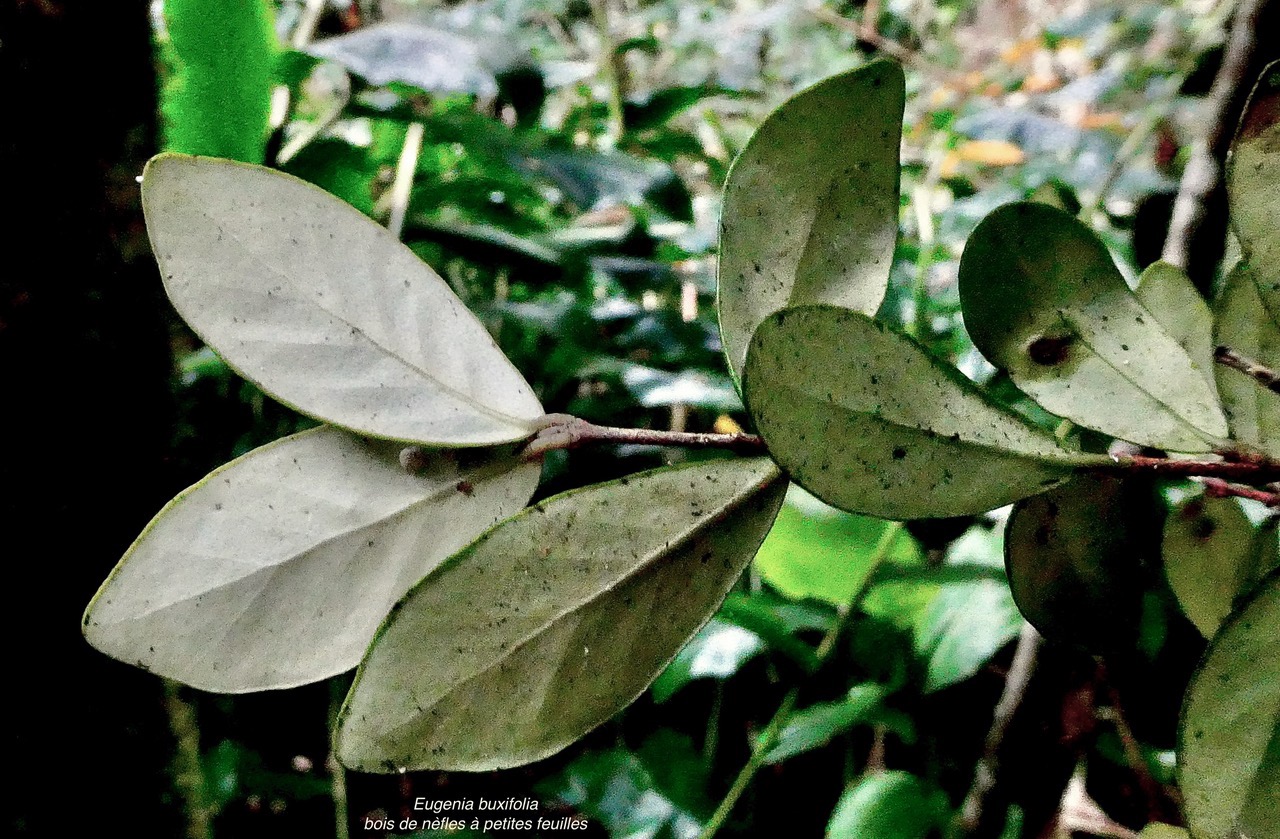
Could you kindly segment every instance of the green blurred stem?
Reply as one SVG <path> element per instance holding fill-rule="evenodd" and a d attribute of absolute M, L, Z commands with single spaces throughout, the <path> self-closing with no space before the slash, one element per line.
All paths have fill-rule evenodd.
<path fill-rule="evenodd" d="M 737 803 L 763 765 L 767 755 L 777 742 L 798 701 L 800 686 L 796 685 L 788 692 L 764 730 L 756 740 L 749 758 L 735 779 L 731 787 L 700 834 L 698 839 L 712 839 L 725 824 Z M 839 641 L 855 616 L 859 613 L 862 603 L 871 589 L 877 573 L 888 559 L 894 541 L 903 528 L 902 522 L 894 522 L 887 527 L 875 548 L 863 583 L 847 605 L 842 608 L 837 619 L 824 636 L 815 654 L 818 671 L 829 660 L 836 649 Z"/>
<path fill-rule="evenodd" d="M 600 39 L 600 69 L 604 76 L 608 89 L 608 129 L 611 140 L 616 143 L 622 136 L 625 128 L 623 112 L 623 92 L 622 88 L 623 76 L 621 64 L 623 58 L 617 54 L 617 49 L 612 36 L 608 4 L 609 0 L 590 0 L 592 17 Z"/>
<path fill-rule="evenodd" d="M 330 753 L 326 763 L 331 776 L 331 798 L 334 808 L 335 830 L 335 839 L 350 839 L 350 823 L 345 768 L 334 753 Z M 349 681 L 341 677 L 330 680 L 330 697 L 329 712 L 330 728 L 335 729 Z"/>
<path fill-rule="evenodd" d="M 185 839 L 213 839 L 212 823 L 214 815 L 207 799 L 200 753 L 200 733 L 194 706 L 181 695 L 182 686 L 170 680 L 164 680 L 164 705 L 175 744 L 171 767 L 174 785 L 182 800 L 186 818 Z"/>

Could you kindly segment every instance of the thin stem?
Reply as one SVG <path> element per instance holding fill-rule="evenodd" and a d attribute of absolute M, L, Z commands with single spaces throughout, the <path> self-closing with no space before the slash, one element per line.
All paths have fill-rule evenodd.
<path fill-rule="evenodd" d="M 1220 479 L 1212 478 L 1207 478 L 1202 481 L 1208 496 L 1221 498 L 1226 497 L 1236 497 L 1248 499 L 1260 502 L 1270 507 L 1280 507 L 1280 493 L 1231 484 Z"/>
<path fill-rule="evenodd" d="M 1216 362 L 1230 368 L 1235 369 L 1249 376 L 1268 389 L 1280 394 L 1280 374 L 1257 361 L 1241 354 L 1226 346 L 1218 346 L 1215 350 L 1214 358 Z"/>
<path fill-rule="evenodd" d="M 980 824 L 987 795 L 996 787 L 999 752 L 1010 723 L 1024 696 L 1035 667 L 1041 640 L 1039 633 L 1028 623 L 1024 621 L 1004 688 L 993 713 L 993 720 L 985 740 L 984 751 L 975 768 L 974 780 L 953 825 L 953 835 L 968 835 L 973 833 Z"/>
<path fill-rule="evenodd" d="M 410 198 L 411 191 L 423 142 L 424 128 L 423 123 L 415 122 L 408 126 L 402 150 L 399 158 L 391 191 L 391 201 L 387 229 L 398 238 L 401 236 Z"/>
<path fill-rule="evenodd" d="M 595 425 L 579 418 L 564 414 L 551 414 L 542 419 L 537 432 L 525 447 L 522 457 L 532 460 L 552 450 L 566 450 L 593 443 L 605 443 L 706 448 L 726 448 L 745 454 L 765 454 L 764 442 L 756 435 L 743 433 L 723 434 L 624 428 Z"/>
<path fill-rule="evenodd" d="M 620 64 L 621 60 L 612 37 L 608 0 L 590 0 L 592 17 L 600 39 L 600 68 L 608 88 L 608 130 L 611 141 L 615 143 L 620 140 L 625 129 L 623 106 L 622 75 Z"/>
<path fill-rule="evenodd" d="M 1172 460 L 1165 458 L 1142 456 L 1113 457 L 1111 465 L 1097 467 L 1102 471 L 1117 471 L 1166 477 L 1200 477 L 1224 479 L 1252 485 L 1263 485 L 1280 480 L 1280 464 L 1267 459 L 1254 459 L 1235 461 L 1208 461 Z"/>
<path fill-rule="evenodd" d="M 335 839 L 350 839 L 350 821 L 345 768 L 338 759 L 336 754 L 331 752 L 326 762 L 326 767 L 331 775 L 331 798 L 334 808 Z M 349 680 L 342 678 L 330 680 L 329 722 L 331 730 L 335 729 Z"/>
<path fill-rule="evenodd" d="M 1148 811 L 1148 821 L 1154 822 L 1162 820 L 1165 815 L 1161 806 L 1162 788 L 1152 774 L 1141 747 L 1128 724 L 1122 708 L 1118 691 L 1106 678 L 1105 665 L 1099 664 L 1099 675 L 1105 683 L 1108 707 L 1099 709 L 1099 717 L 1111 721 L 1121 742 L 1125 757 L 1145 797 Z"/>
<path fill-rule="evenodd" d="M 183 697 L 181 685 L 170 680 L 164 680 L 164 705 L 175 744 L 172 766 L 173 782 L 183 803 L 186 819 L 185 839 L 213 839 L 213 816 L 205 791 L 205 782 L 200 753 L 200 732 L 194 706 Z"/>
<path fill-rule="evenodd" d="M 762 766 L 767 755 L 777 742 L 798 701 L 800 688 L 798 684 L 788 692 L 764 730 L 757 738 L 747 762 L 740 771 L 729 790 L 697 839 L 712 839 L 727 821 L 733 809 Z M 873 552 L 864 581 L 850 601 L 840 612 L 836 620 L 824 636 L 815 654 L 818 670 L 830 659 L 838 643 L 872 587 L 877 573 L 888 557 L 893 543 L 904 526 L 896 522 L 888 525 Z"/>
<path fill-rule="evenodd" d="M 1252 80 L 1246 77 L 1257 43 L 1257 24 L 1266 0 L 1240 0 L 1234 11 L 1223 60 L 1207 98 L 1207 130 L 1205 136 L 1195 143 L 1180 183 L 1161 260 L 1186 270 L 1197 231 L 1207 214 L 1209 200 L 1222 179 L 1222 165 L 1235 129 L 1235 121 Z"/>

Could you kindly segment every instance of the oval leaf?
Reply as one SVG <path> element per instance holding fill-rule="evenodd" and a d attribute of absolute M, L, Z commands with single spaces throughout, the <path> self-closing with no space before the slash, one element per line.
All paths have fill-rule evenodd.
<path fill-rule="evenodd" d="M 932 835 L 944 826 L 948 813 L 946 795 L 922 779 L 903 771 L 894 770 L 869 774 L 845 792 L 838 803 L 827 828 L 827 839 L 916 839 Z"/>
<path fill-rule="evenodd" d="M 1139 279 L 1136 295 L 1140 303 L 1152 314 L 1167 333 L 1174 338 L 1205 376 L 1212 388 L 1214 368 L 1213 316 L 1208 304 L 1184 272 L 1172 264 L 1157 261 L 1146 268 Z"/>
<path fill-rule="evenodd" d="M 1189 500 L 1170 513 L 1165 523 L 1162 550 L 1166 576 L 1185 614 L 1207 638 L 1212 638 L 1222 622 L 1230 613 L 1236 597 L 1247 590 L 1256 580 L 1259 550 L 1254 540 L 1256 530 L 1236 499 L 1199 497 Z"/>
<path fill-rule="evenodd" d="M 966 327 L 975 345 L 996 366 L 1006 370 L 1019 387 L 1048 410 L 1084 426 L 1133 442 L 1181 452 L 1206 452 L 1227 436 L 1227 425 L 1205 369 L 1193 360 L 1131 293 L 1103 244 L 1087 227 L 1063 210 L 1027 201 L 1000 207 L 980 222 L 965 247 L 958 277 Z"/>
<path fill-rule="evenodd" d="M 902 69 L 890 61 L 874 61 L 858 69 L 832 77 L 796 95 L 768 117 L 733 164 L 726 181 L 721 221 L 718 308 L 724 349 L 733 375 L 741 377 L 750 338 L 758 324 L 769 314 L 789 304 L 834 303 L 874 315 L 885 294 L 897 236 L 899 204 L 899 151 L 905 95 Z"/>
<path fill-rule="evenodd" d="M 1263 307 L 1252 269 L 1239 263 L 1229 274 L 1215 304 L 1215 342 L 1273 369 L 1280 369 L 1280 328 Z M 1219 392 L 1228 417 L 1232 438 L 1272 457 L 1280 457 L 1280 396 L 1240 371 L 1216 364 L 1215 376 Z"/>
<path fill-rule="evenodd" d="M 860 313 L 828 306 L 804 306 L 775 313 L 762 322 L 752 341 L 743 385 L 748 409 L 772 456 L 806 489 L 834 507 L 884 518 L 903 519 L 955 516 L 982 512 L 1041 491 L 1067 476 L 1079 458 L 1018 417 L 992 404 L 974 385 L 950 367 L 935 360 L 919 344 Z"/>
<path fill-rule="evenodd" d="M 417 586 L 387 619 L 362 665 L 339 721 L 338 754 L 349 767 L 370 771 L 394 771 L 402 767 L 479 771 L 527 763 L 554 754 L 634 701 L 710 617 L 758 548 L 780 505 L 786 484 L 766 458 L 751 458 L 660 470 L 552 497 L 494 529 Z"/>
<path fill-rule="evenodd" d="M 1141 617 L 1145 581 L 1140 562 L 1155 536 L 1145 524 L 1152 517 L 1142 490 L 1136 492 L 1121 479 L 1082 474 L 1064 485 L 1019 502 L 1008 519 L 1005 542 L 1006 567 L 1014 600 L 1022 614 L 1045 638 L 1076 644 L 1092 651 L 1120 649 L 1135 644 Z"/>
<path fill-rule="evenodd" d="M 400 445 L 358 438 L 333 427 L 321 427 L 263 446 L 219 469 L 169 503 L 136 540 L 91 603 L 84 618 L 85 637 L 95 647 L 116 658 L 204 690 L 231 693 L 290 687 L 333 676 L 358 664 L 384 615 L 414 583 L 497 521 L 523 508 L 538 483 L 540 467 L 497 455 L 470 455 L 465 467 L 449 452 L 421 453 L 418 471 L 410 475 L 400 464 Z"/>
<path fill-rule="evenodd" d="M 162 154 L 147 165 L 143 178 L 143 200 L 150 237 L 170 299 L 188 324 L 236 370 L 282 402 L 304 413 L 372 436 L 446 446 L 476 446 L 515 441 L 529 436 L 542 410 L 528 385 L 493 342 L 488 332 L 429 267 L 385 230 L 342 201 L 298 179 L 265 168 L 211 159 Z"/>
<path fill-rule="evenodd" d="M 1239 237 L 1246 259 L 1256 270 L 1254 277 L 1262 300 L 1274 321 L 1280 322 L 1280 237 L 1276 236 L 1277 220 L 1280 216 L 1280 192 L 1276 188 L 1280 180 L 1280 60 L 1265 67 L 1252 92 L 1233 143 L 1228 169 L 1227 182 L 1232 224 Z"/>
<path fill-rule="evenodd" d="M 1179 784 L 1183 792 L 1188 826 L 1195 839 L 1224 839 L 1241 836 L 1257 839 L 1280 838 L 1280 659 L 1274 648 L 1280 633 L 1280 573 L 1272 573 L 1255 591 L 1252 597 L 1223 625 L 1193 678 L 1184 703 L 1179 734 Z"/>

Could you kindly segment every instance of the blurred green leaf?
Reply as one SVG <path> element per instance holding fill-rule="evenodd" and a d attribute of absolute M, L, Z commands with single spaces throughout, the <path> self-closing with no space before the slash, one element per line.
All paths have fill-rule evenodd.
<path fill-rule="evenodd" d="M 757 634 L 736 625 L 713 617 L 677 655 L 651 686 L 652 696 L 657 703 L 666 702 L 672 695 L 691 681 L 701 678 L 725 679 L 737 672 L 747 661 L 764 650 L 765 644 Z"/>
<path fill-rule="evenodd" d="M 798 486 L 789 487 L 786 501 L 755 559 L 755 567 L 764 579 L 779 591 L 793 598 L 815 598 L 839 607 L 845 605 L 866 583 L 872 556 L 889 522 L 843 512 L 820 501 Z M 903 529 L 890 547 L 889 562 L 901 565 L 919 564 L 923 559 L 919 544 Z"/>
<path fill-rule="evenodd" d="M 788 717 L 775 743 L 764 755 L 765 764 L 776 764 L 802 753 L 823 747 L 836 737 L 847 732 L 856 726 L 874 722 L 876 714 L 888 693 L 882 685 L 870 683 L 853 686 L 844 699 L 831 702 L 818 703 L 795 712 Z"/>
<path fill-rule="evenodd" d="M 1177 341 L 1202 374 L 1213 386 L 1214 362 L 1213 315 L 1208 304 L 1184 272 L 1175 266 L 1158 261 L 1147 267 L 1141 275 L 1136 292 L 1137 299 L 1156 319 L 1166 332 Z"/>
<path fill-rule="evenodd" d="M 263 0 L 166 0 L 162 10 L 176 71 L 163 90 L 161 108 L 164 126 L 164 149 L 181 153 L 227 158 L 253 163 L 262 163 L 269 130 L 268 124 L 277 47 L 273 26 L 273 5 Z"/>
<path fill-rule="evenodd" d="M 846 791 L 837 805 L 827 828 L 826 839 L 920 839 L 943 827 L 949 814 L 946 795 L 921 778 L 903 771 L 884 771 L 868 775 Z"/>

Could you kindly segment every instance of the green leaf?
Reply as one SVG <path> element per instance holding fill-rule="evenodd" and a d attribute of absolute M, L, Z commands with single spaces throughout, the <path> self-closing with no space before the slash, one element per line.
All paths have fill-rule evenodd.
<path fill-rule="evenodd" d="M 651 690 L 655 702 L 664 703 L 680 689 L 695 679 L 708 678 L 725 679 L 734 674 L 748 661 L 766 648 L 763 640 L 753 632 L 728 622 L 713 617 L 681 650 L 653 684 Z"/>
<path fill-rule="evenodd" d="M 1023 622 L 1005 581 L 978 580 L 944 585 L 931 601 L 916 625 L 914 640 L 917 653 L 926 661 L 925 693 L 933 692 L 968 679 L 1018 634 Z M 976 547 L 990 553 L 994 562 L 1000 562 L 1000 534 L 995 531 L 985 532 L 975 527 L 952 547 L 948 554 L 948 563 L 966 562 L 960 552 Z"/>
<path fill-rule="evenodd" d="M 790 598 L 815 598 L 839 607 L 848 603 L 865 584 L 875 550 L 889 523 L 882 520 L 845 513 L 820 501 L 801 488 L 793 485 L 771 531 L 756 556 L 755 567 L 769 584 Z M 888 558 L 891 563 L 918 564 L 924 559 L 919 544 L 903 529 L 894 539 Z"/>
<path fill-rule="evenodd" d="M 968 240 L 960 263 L 959 284 L 965 325 L 976 347 L 996 366 L 1006 370 L 1019 387 L 1048 410 L 1082 425 L 1132 442 L 1182 452 L 1207 452 L 1227 436 L 1226 422 L 1206 370 L 1191 357 L 1130 291 L 1098 236 L 1071 215 L 1047 205 L 1025 202 L 1003 206 L 986 217 Z"/>
<path fill-rule="evenodd" d="M 1198 839 L 1224 839 L 1237 836 L 1270 839 L 1280 836 L 1280 659 L 1274 647 L 1280 634 L 1280 573 L 1272 573 L 1255 591 L 1254 595 L 1227 620 L 1214 638 L 1191 683 L 1184 702 L 1179 733 L 1179 783 L 1184 795 L 1184 808 L 1191 834 Z"/>
<path fill-rule="evenodd" d="M 1280 180 L 1280 61 L 1274 61 L 1265 68 L 1251 94 L 1233 144 L 1228 166 L 1227 183 L 1232 223 L 1239 237 L 1246 260 L 1253 266 L 1259 295 L 1274 322 L 1280 322 L 1280 238 L 1277 234 L 1276 220 L 1280 213 L 1280 193 L 1276 187 Z"/>
<path fill-rule="evenodd" d="M 830 302 L 874 314 L 885 295 L 898 229 L 899 150 L 905 93 L 902 69 L 892 62 L 874 61 L 855 70 L 832 77 L 796 95 L 767 117 L 733 165 L 726 180 L 721 221 L 718 307 L 724 350 L 733 374 L 741 377 L 752 332 L 769 314 L 790 304 Z"/>
<path fill-rule="evenodd" d="M 529 436 L 542 410 L 528 385 L 493 342 L 483 325 L 460 303 L 442 279 L 386 231 L 337 198 L 299 180 L 262 167 L 174 155 L 162 155 L 149 162 L 143 176 L 143 199 L 149 234 L 171 301 L 190 326 L 238 372 L 284 403 L 304 413 L 372 436 L 444 446 L 475 446 L 515 441 Z"/>
<path fill-rule="evenodd" d="M 744 380 L 745 399 L 751 415 L 770 452 L 796 482 L 827 503 L 844 510 L 893 519 L 944 517 L 982 512 L 1043 490 L 1067 476 L 1074 464 L 1087 462 L 1020 418 L 996 406 L 956 370 L 935 360 L 917 343 L 858 312 L 827 306 L 804 306 L 775 313 L 762 321 L 751 343 Z"/>
<path fill-rule="evenodd" d="M 1264 310 L 1252 269 L 1239 263 L 1228 275 L 1215 305 L 1214 341 L 1273 369 L 1280 369 L 1280 325 Z M 1280 457 L 1280 396 L 1242 372 L 1222 365 L 1215 365 L 1215 376 L 1219 392 L 1227 414 L 1233 439 L 1273 457 Z"/>
<path fill-rule="evenodd" d="M 819 703 L 795 712 L 787 719 L 774 745 L 766 753 L 763 759 L 765 764 L 776 764 L 802 753 L 821 748 L 837 737 L 859 725 L 874 722 L 874 715 L 888 694 L 883 686 L 872 683 L 855 685 L 844 699 L 832 702 Z"/>
<path fill-rule="evenodd" d="M 945 794 L 922 779 L 903 771 L 886 771 L 868 775 L 846 791 L 837 805 L 827 828 L 826 839 L 920 839 L 943 827 L 949 810 Z"/>
<path fill-rule="evenodd" d="M 786 484 L 765 458 L 707 462 L 651 472 L 555 496 L 496 527 L 417 586 L 388 617 L 364 660 L 341 716 L 337 752 L 346 765 L 366 771 L 394 771 L 401 767 L 479 770 L 520 765 L 551 755 L 611 717 L 640 694 L 711 615 L 758 548 L 781 502 Z"/>
<path fill-rule="evenodd" d="M 1135 644 L 1142 617 L 1144 584 L 1142 557 L 1154 543 L 1154 534 L 1145 523 L 1151 519 L 1144 492 L 1135 492 L 1122 480 L 1103 476 L 1081 475 L 1061 486 L 1018 503 L 1008 519 L 1005 541 L 1006 567 L 1013 597 L 1024 617 L 1048 639 L 1079 645 L 1091 651 L 1120 649 Z"/>
<path fill-rule="evenodd" d="M 1137 299 L 1156 319 L 1162 328 L 1174 339 L 1207 378 L 1212 388 L 1214 367 L 1213 315 L 1208 304 L 1183 271 L 1175 266 L 1157 261 L 1146 268 L 1141 275 L 1136 292 Z"/>
<path fill-rule="evenodd" d="M 540 467 L 493 454 L 468 454 L 467 463 L 447 452 L 418 454 L 421 468 L 411 474 L 400 465 L 400 445 L 361 439 L 333 427 L 321 427 L 266 445 L 217 470 L 170 502 L 135 541 L 89 606 L 83 622 L 86 640 L 108 655 L 204 690 L 233 693 L 289 687 L 315 681 L 349 670 L 359 662 L 385 613 L 422 577 L 493 524 L 522 509 L 538 484 Z"/>
<path fill-rule="evenodd" d="M 1225 618 L 1231 613 L 1235 599 L 1256 582 L 1258 547 L 1254 540 L 1255 529 L 1237 500 L 1230 498 L 1198 497 L 1186 501 L 1170 513 L 1165 524 L 1162 549 L 1166 576 L 1185 614 L 1207 638 L 1212 638 Z"/>
<path fill-rule="evenodd" d="M 1153 823 L 1147 825 L 1139 834 L 1139 839 L 1191 839 L 1191 835 L 1183 828 L 1161 823 Z"/>
<path fill-rule="evenodd" d="M 273 20 L 273 5 L 262 0 L 229 2 L 214 0 L 165 0 L 163 14 L 175 72 L 163 90 L 161 107 L 166 151 L 230 158 L 251 163 L 262 163 L 269 131 L 269 119 L 277 48 Z"/>

